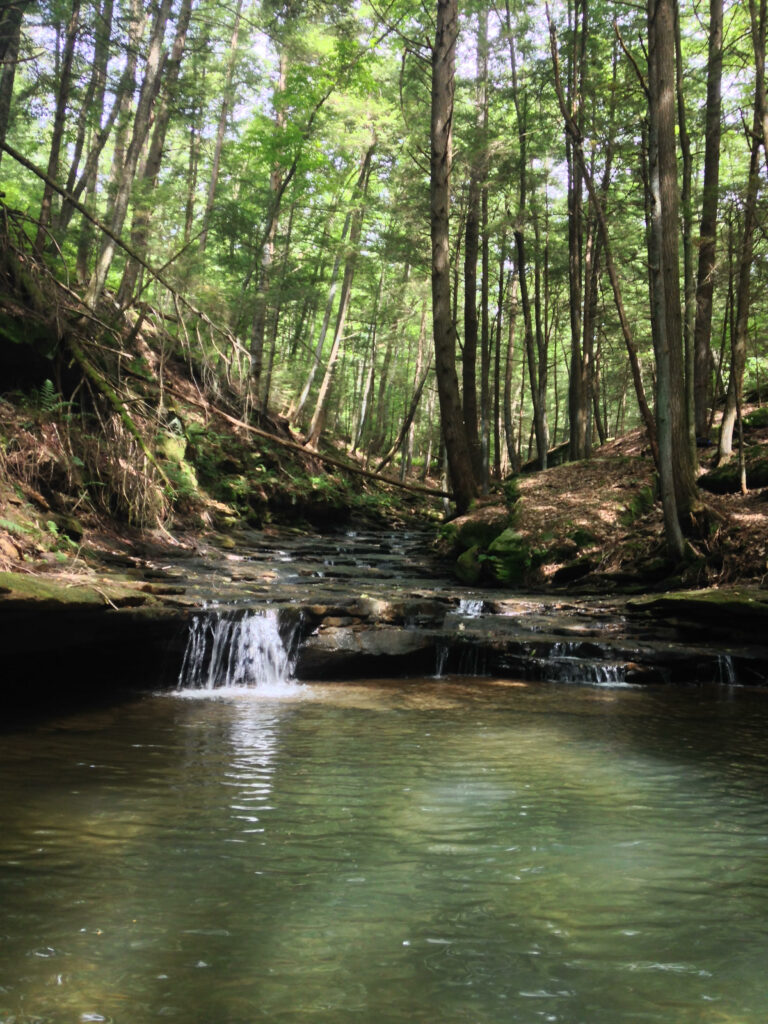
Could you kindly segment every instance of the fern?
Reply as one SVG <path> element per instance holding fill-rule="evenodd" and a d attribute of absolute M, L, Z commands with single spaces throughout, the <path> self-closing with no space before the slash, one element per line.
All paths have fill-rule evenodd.
<path fill-rule="evenodd" d="M 43 412 L 50 413 L 57 411 L 61 404 L 61 397 L 56 390 L 53 383 L 50 379 L 45 379 L 41 385 L 38 394 L 38 403 L 39 407 Z"/>

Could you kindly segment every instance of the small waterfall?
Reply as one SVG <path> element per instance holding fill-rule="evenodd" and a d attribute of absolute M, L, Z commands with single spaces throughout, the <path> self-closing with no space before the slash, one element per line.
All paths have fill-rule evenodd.
<path fill-rule="evenodd" d="M 719 653 L 717 661 L 717 682 L 724 685 L 731 686 L 736 685 L 737 681 L 735 666 L 731 654 Z"/>
<path fill-rule="evenodd" d="M 292 679 L 295 654 L 290 653 L 295 646 L 295 627 L 286 647 L 281 635 L 279 616 L 275 609 L 241 612 L 207 610 L 195 615 L 190 622 L 187 644 L 178 681 L 177 690 L 203 692 L 250 689 L 269 696 L 295 692 L 300 688 Z"/>
<path fill-rule="evenodd" d="M 484 601 L 481 599 L 459 599 L 457 614 L 467 617 L 479 617 L 482 613 L 484 609 Z"/>
<path fill-rule="evenodd" d="M 594 657 L 586 657 L 578 651 L 579 647 L 567 642 L 553 643 L 547 656 L 532 658 L 529 663 L 533 678 L 548 682 L 581 684 L 610 687 L 621 687 L 632 686 L 626 679 L 627 667 L 624 663 L 604 660 Z"/>
<path fill-rule="evenodd" d="M 443 678 L 445 667 L 447 662 L 449 650 L 446 644 L 438 644 L 436 647 L 436 663 L 435 678 Z"/>

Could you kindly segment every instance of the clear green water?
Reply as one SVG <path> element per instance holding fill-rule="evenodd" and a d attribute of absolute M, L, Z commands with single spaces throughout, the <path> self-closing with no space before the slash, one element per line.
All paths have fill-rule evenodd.
<path fill-rule="evenodd" d="M 505 1024 L 509 1022 L 763 1024 L 768 1020 L 768 695 L 737 692 L 714 694 L 422 681 L 411 685 L 324 686 L 298 698 L 235 697 L 218 700 L 155 696 L 109 711 L 84 713 L 3 737 L 0 756 L 0 1021 L 9 1022 L 152 1021 L 169 1018 L 191 1024 L 256 1022 L 324 1024 Z"/>

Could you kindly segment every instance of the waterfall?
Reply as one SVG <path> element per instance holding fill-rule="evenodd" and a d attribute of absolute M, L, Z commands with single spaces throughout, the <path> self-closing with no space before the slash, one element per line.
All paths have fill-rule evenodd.
<path fill-rule="evenodd" d="M 481 615 L 484 609 L 484 601 L 481 599 L 460 599 L 458 606 L 458 614 L 468 617 L 477 617 Z"/>
<path fill-rule="evenodd" d="M 735 668 L 732 656 L 730 654 L 720 653 L 717 661 L 718 677 L 717 681 L 728 686 L 736 685 L 737 680 Z"/>
<path fill-rule="evenodd" d="M 254 690 L 267 696 L 298 692 L 299 686 L 291 680 L 295 658 L 290 652 L 294 649 L 295 628 L 286 648 L 281 632 L 278 612 L 274 609 L 240 612 L 207 610 L 194 616 L 190 623 L 187 644 L 176 689 L 187 692 L 215 691 L 218 695 L 224 690 Z"/>

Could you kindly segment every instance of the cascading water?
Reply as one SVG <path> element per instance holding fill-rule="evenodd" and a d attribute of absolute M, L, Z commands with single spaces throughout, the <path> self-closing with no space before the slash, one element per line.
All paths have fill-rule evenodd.
<path fill-rule="evenodd" d="M 467 617 L 479 617 L 484 611 L 485 602 L 481 599 L 459 599 L 457 614 Z"/>
<path fill-rule="evenodd" d="M 253 690 L 265 695 L 295 694 L 300 688 L 292 679 L 295 657 L 292 653 L 296 629 L 286 645 L 281 635 L 279 613 L 275 609 L 241 612 L 207 610 L 194 616 L 190 623 L 188 640 L 178 681 L 177 690 L 189 693 Z"/>

